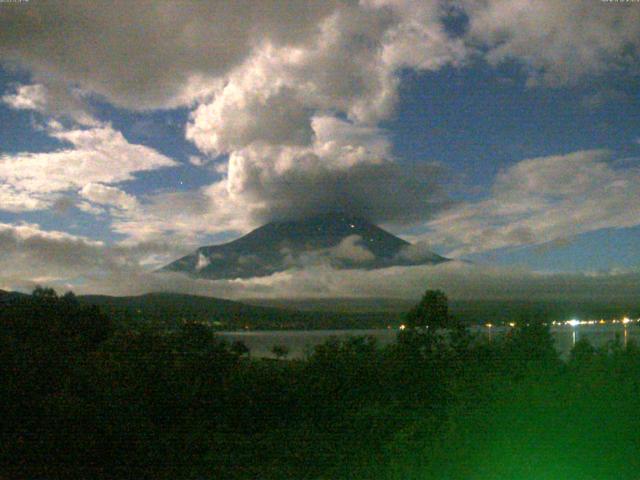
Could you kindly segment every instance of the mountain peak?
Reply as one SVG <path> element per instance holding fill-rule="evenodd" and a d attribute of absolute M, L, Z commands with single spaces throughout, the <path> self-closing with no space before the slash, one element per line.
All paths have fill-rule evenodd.
<path fill-rule="evenodd" d="M 219 245 L 200 247 L 194 252 L 164 267 L 163 271 L 180 271 L 196 277 L 215 279 L 232 278 L 247 278 L 268 275 L 294 267 L 316 263 L 328 263 L 336 268 L 362 268 L 369 269 L 400 265 L 415 265 L 441 262 L 448 260 L 428 251 L 418 258 L 414 255 L 406 255 L 412 245 L 360 217 L 338 212 L 330 212 L 298 220 L 282 220 L 268 223 L 231 242 Z"/>

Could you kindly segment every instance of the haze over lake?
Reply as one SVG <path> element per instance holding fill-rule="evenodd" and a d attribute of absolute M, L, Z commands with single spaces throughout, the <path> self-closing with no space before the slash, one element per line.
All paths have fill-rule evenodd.
<path fill-rule="evenodd" d="M 278 331 L 250 331 L 218 332 L 218 335 L 231 342 L 239 340 L 245 343 L 254 357 L 275 357 L 272 351 L 273 346 L 284 346 L 289 348 L 289 358 L 301 358 L 313 352 L 314 347 L 323 343 L 332 337 L 343 339 L 348 337 L 367 336 L 375 338 L 380 345 L 387 345 L 396 341 L 399 330 L 395 329 L 362 329 L 358 330 L 318 330 L 308 331 L 300 330 Z M 626 347 L 630 341 L 640 342 L 640 326 L 635 323 L 630 324 L 582 325 L 575 327 L 566 325 L 550 327 L 558 351 L 562 357 L 566 358 L 577 341 L 581 339 L 586 339 L 595 347 L 603 346 L 610 342 L 619 341 L 621 346 Z M 508 334 L 512 327 L 491 327 L 477 326 L 470 329 L 472 333 L 480 338 L 490 341 L 497 336 Z"/>

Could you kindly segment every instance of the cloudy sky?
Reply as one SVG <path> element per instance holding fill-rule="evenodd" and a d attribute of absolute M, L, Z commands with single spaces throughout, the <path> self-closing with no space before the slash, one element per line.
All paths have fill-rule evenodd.
<path fill-rule="evenodd" d="M 247 296 L 365 295 L 414 296 L 428 286 L 441 286 L 457 297 L 638 295 L 640 253 L 640 3 L 593 0 L 408 0 L 312 1 L 292 0 L 230 1 L 25 1 L 0 2 L 0 289 L 26 289 L 37 282 L 84 292 L 135 293 L 156 289 L 188 291 L 236 298 Z M 148 272 L 200 245 L 226 242 L 266 222 L 334 210 L 348 211 L 366 217 L 406 239 L 449 257 L 473 261 L 436 267 L 393 268 L 382 272 L 334 272 L 318 266 L 254 280 L 198 282 L 175 275 L 158 278 Z"/>

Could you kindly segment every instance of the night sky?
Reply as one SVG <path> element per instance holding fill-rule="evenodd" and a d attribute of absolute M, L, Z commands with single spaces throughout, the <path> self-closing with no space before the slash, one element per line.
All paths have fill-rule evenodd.
<path fill-rule="evenodd" d="M 305 2 L 290 0 L 215 2 L 30 2 L 0 3 L 0 289 L 28 289 L 37 283 L 83 291 L 125 294 L 161 289 L 229 297 L 414 296 L 429 285 L 445 288 L 452 297 L 632 298 L 638 295 L 640 262 L 640 3 L 591 0 L 498 0 L 422 1 L 382 0 Z M 334 272 L 325 264 L 254 280 L 208 282 L 175 276 L 158 277 L 149 272 L 199 246 L 231 240 L 268 221 L 298 217 L 302 205 L 308 213 L 334 208 L 363 215 L 397 235 L 450 258 L 470 261 L 435 267 L 394 268 L 375 273 L 363 271 Z M 384 178 L 388 188 L 374 188 Z"/>

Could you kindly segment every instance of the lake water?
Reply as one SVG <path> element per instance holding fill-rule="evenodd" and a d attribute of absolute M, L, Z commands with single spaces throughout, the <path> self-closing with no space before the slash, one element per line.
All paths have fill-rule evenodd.
<path fill-rule="evenodd" d="M 313 351 L 314 346 L 324 343 L 331 337 L 345 338 L 351 336 L 371 336 L 377 339 L 379 345 L 386 345 L 396 341 L 398 329 L 367 329 L 365 330 L 297 330 L 220 332 L 219 335 L 229 341 L 241 340 L 250 348 L 252 357 L 274 357 L 271 351 L 275 345 L 286 346 L 289 350 L 289 358 L 301 358 Z M 582 325 L 574 327 L 566 325 L 552 327 L 551 331 L 558 350 L 563 358 L 568 355 L 576 341 L 586 337 L 595 346 L 600 346 L 618 338 L 624 346 L 630 339 L 640 343 L 640 325 L 633 323 L 628 324 Z M 482 326 L 472 327 L 472 332 L 477 333 L 489 339 L 502 335 L 509 331 L 510 327 L 496 327 L 490 328 Z"/>

